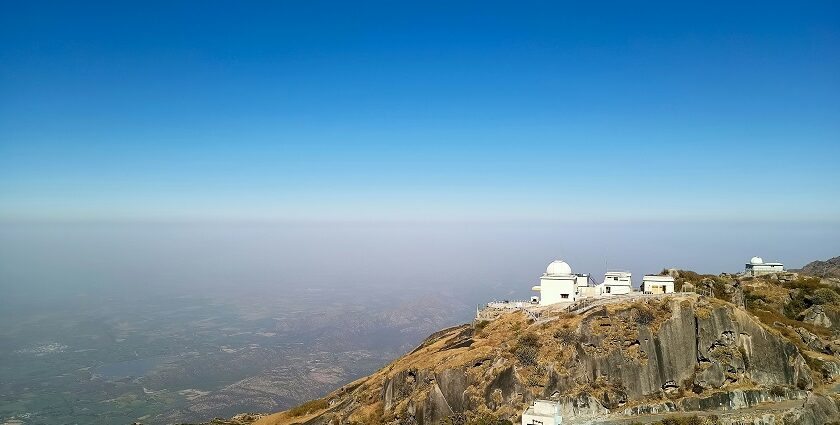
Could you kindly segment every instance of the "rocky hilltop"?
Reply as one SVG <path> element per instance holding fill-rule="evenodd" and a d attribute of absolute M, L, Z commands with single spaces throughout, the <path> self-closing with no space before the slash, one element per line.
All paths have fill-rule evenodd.
<path fill-rule="evenodd" d="M 679 288 L 705 288 L 706 297 L 695 293 L 634 297 L 572 313 L 556 310 L 535 321 L 519 311 L 506 314 L 493 321 L 468 324 L 435 332 L 415 349 L 374 374 L 344 386 L 321 399 L 313 400 L 290 410 L 258 419 L 255 424 L 412 423 L 516 423 L 522 411 L 535 399 L 560 400 L 565 423 L 651 423 L 674 415 L 693 416 L 709 422 L 748 423 L 824 424 L 840 420 L 840 403 L 835 382 L 840 376 L 840 344 L 837 311 L 840 292 L 818 280 L 790 273 L 759 278 L 702 275 L 671 269 Z"/>
<path fill-rule="evenodd" d="M 793 272 L 797 272 L 805 275 L 825 278 L 840 279 L 840 256 L 824 261 L 817 260 L 807 264 L 802 269 L 794 270 L 790 270 Z"/>

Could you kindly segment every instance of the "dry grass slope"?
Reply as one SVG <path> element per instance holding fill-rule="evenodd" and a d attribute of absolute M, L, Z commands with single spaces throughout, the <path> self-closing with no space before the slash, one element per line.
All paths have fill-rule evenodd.
<path fill-rule="evenodd" d="M 564 382 L 565 393 L 571 395 L 589 394 L 597 396 L 605 406 L 625 408 L 697 394 L 701 389 L 691 382 L 674 383 L 677 391 L 628 400 L 622 383 L 613 376 L 597 376 L 586 379 L 569 374 L 570 366 L 584 356 L 588 358 L 613 358 L 617 352 L 622 360 L 645 366 L 653 353 L 640 350 L 641 329 L 645 329 L 645 335 L 654 334 L 681 309 L 690 310 L 696 321 L 709 320 L 723 308 L 732 320 L 752 320 L 743 317 L 756 317 L 763 331 L 790 340 L 803 355 L 816 383 L 823 378 L 818 372 L 821 360 L 838 360 L 833 356 L 814 352 L 795 330 L 800 328 L 826 339 L 837 338 L 830 329 L 796 319 L 803 311 L 816 304 L 830 309 L 840 298 L 838 290 L 807 277 L 779 281 L 770 278 L 736 279 L 730 276 L 712 276 L 680 271 L 679 283 L 710 288 L 715 298 L 702 298 L 702 302 L 690 295 L 606 305 L 579 315 L 555 313 L 555 320 L 536 324 L 520 312 L 505 314 L 493 321 L 453 327 L 433 334 L 414 350 L 371 375 L 333 392 L 326 397 L 259 420 L 258 425 L 303 423 L 317 417 L 321 423 L 389 423 L 415 414 L 416 407 L 435 397 L 436 379 L 453 370 L 463 370 L 467 383 L 463 404 L 470 407 L 466 412 L 447 417 L 448 423 L 494 423 L 517 416 L 527 404 L 521 394 L 505 394 L 493 383 L 506 374 L 512 374 L 520 393 L 542 394 L 559 380 Z M 713 355 L 728 365 L 749 358 L 741 347 L 717 348 Z M 755 383 L 726 371 L 729 390 L 754 388 Z M 747 311 L 738 309 L 730 303 L 741 291 Z M 704 372 L 709 365 L 696 369 L 696 374 Z"/>

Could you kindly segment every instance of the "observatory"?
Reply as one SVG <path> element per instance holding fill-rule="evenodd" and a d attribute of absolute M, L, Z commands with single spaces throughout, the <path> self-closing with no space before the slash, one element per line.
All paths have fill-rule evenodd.
<path fill-rule="evenodd" d="M 543 306 L 563 302 L 573 302 L 578 298 L 579 288 L 588 286 L 588 274 L 573 274 L 569 264 L 561 260 L 556 260 L 549 264 L 545 272 L 540 278 L 540 285 L 532 287 L 532 290 L 540 292 L 539 301 L 539 305 Z"/>
<path fill-rule="evenodd" d="M 672 276 L 645 275 L 641 287 L 641 291 L 633 291 L 632 274 L 628 271 L 606 271 L 603 282 L 596 284 L 589 274 L 575 273 L 567 262 L 558 259 L 549 264 L 539 280 L 539 285 L 532 286 L 531 290 L 539 292 L 539 296 L 532 296 L 530 301 L 520 300 L 489 301 L 484 307 L 478 306 L 476 310 L 476 321 L 494 320 L 506 312 L 515 311 L 523 311 L 534 321 L 539 320 L 545 312 L 558 308 L 570 312 L 589 307 L 596 303 L 607 303 L 632 299 L 628 297 L 638 297 L 673 294 L 675 290 L 675 280 Z"/>
<path fill-rule="evenodd" d="M 750 262 L 745 264 L 745 268 L 744 275 L 751 277 L 774 273 L 784 272 L 784 267 L 782 263 L 774 262 L 766 262 L 760 257 L 755 257 L 751 258 Z"/>

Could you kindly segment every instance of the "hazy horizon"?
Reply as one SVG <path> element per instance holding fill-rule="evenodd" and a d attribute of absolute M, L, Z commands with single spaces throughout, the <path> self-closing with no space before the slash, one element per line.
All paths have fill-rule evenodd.
<path fill-rule="evenodd" d="M 706 273 L 739 272 L 753 254 L 784 263 L 789 268 L 798 268 L 811 261 L 840 255 L 840 223 L 647 223 L 641 222 L 535 223 L 531 222 L 479 223 L 241 223 L 6 223 L 0 224 L 0 284 L 7 301 L 33 299 L 42 300 L 68 293 L 217 293 L 235 297 L 264 293 L 336 288 L 365 290 L 446 291 L 473 295 L 464 300 L 474 304 L 489 296 L 526 298 L 547 263 L 560 257 L 571 264 L 575 272 L 591 273 L 598 282 L 606 268 L 631 270 L 637 286 L 643 274 L 656 273 L 669 266 Z"/>

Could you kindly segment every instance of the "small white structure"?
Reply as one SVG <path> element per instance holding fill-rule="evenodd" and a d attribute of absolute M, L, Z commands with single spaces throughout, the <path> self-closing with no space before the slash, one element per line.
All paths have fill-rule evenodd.
<path fill-rule="evenodd" d="M 609 271 L 605 273 L 604 283 L 598 285 L 599 291 L 599 295 L 605 295 L 607 296 L 629 294 L 632 290 L 632 275 L 630 272 L 622 271 Z"/>
<path fill-rule="evenodd" d="M 744 275 L 751 277 L 774 273 L 784 272 L 784 267 L 782 263 L 775 262 L 765 263 L 762 258 L 756 256 L 751 259 L 749 263 L 745 264 L 745 268 Z"/>
<path fill-rule="evenodd" d="M 578 288 L 588 286 L 588 275 L 582 274 L 573 274 L 570 266 L 565 261 L 557 260 L 549 264 L 545 272 L 540 278 L 540 285 L 532 287 L 532 290 L 540 292 L 539 301 L 539 306 L 544 306 L 564 302 L 574 302 L 578 297 Z"/>
<path fill-rule="evenodd" d="M 671 276 L 649 275 L 644 275 L 641 287 L 641 291 L 646 294 L 665 294 L 674 292 L 674 278 Z"/>
<path fill-rule="evenodd" d="M 562 416 L 560 412 L 560 408 L 559 403 L 547 400 L 535 400 L 532 406 L 527 408 L 522 415 L 522 425 L 557 425 L 562 424 Z"/>
<path fill-rule="evenodd" d="M 594 297 L 600 295 L 600 286 L 578 286 L 577 299 L 588 298 Z"/>

